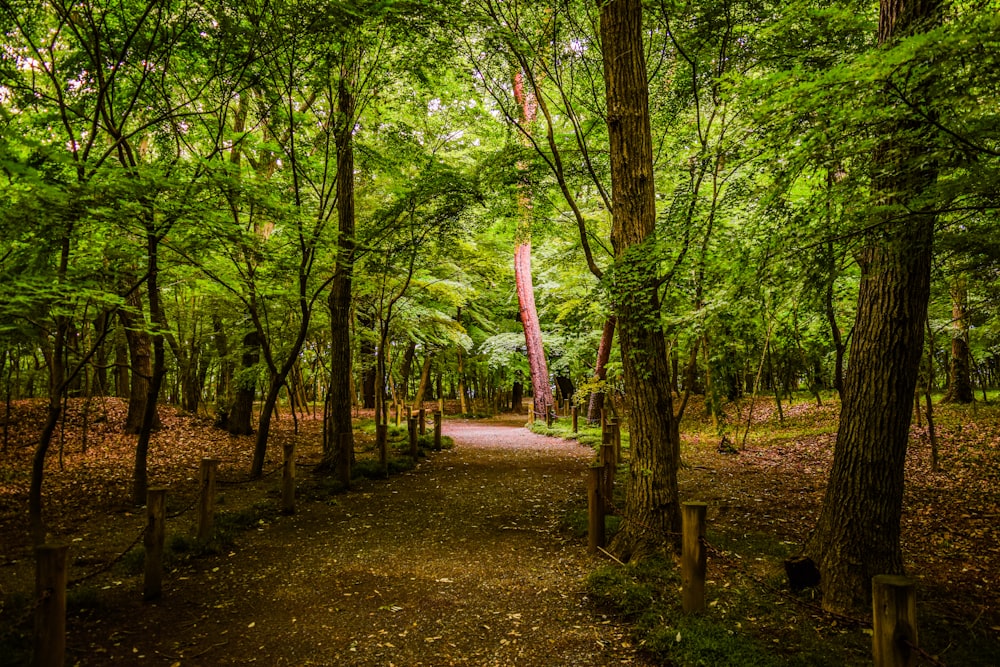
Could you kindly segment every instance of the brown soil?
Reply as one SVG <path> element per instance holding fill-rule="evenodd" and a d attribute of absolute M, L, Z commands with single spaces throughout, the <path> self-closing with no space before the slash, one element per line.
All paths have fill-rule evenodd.
<path fill-rule="evenodd" d="M 85 583 L 97 589 L 100 602 L 95 610 L 70 614 L 68 632 L 72 664 L 186 665 L 576 665 L 647 664 L 629 643 L 627 630 L 599 613 L 586 599 L 582 579 L 599 561 L 587 555 L 584 542 L 559 528 L 566 502 L 583 496 L 583 470 L 593 451 L 572 442 L 538 436 L 519 423 L 445 421 L 444 432 L 458 443 L 453 450 L 435 453 L 411 471 L 386 481 L 360 481 L 351 492 L 330 496 L 309 491 L 317 482 L 307 473 L 296 515 L 269 515 L 255 528 L 236 536 L 235 546 L 217 555 L 187 559 L 167 573 L 161 600 L 143 604 L 137 591 L 140 581 L 115 568 Z M 142 513 L 119 510 L 110 514 L 96 511 L 80 523 L 62 521 L 57 527 L 71 543 L 71 580 L 90 571 L 138 534 Z M 263 482 L 223 487 L 223 510 L 262 500 L 276 506 L 274 478 Z M 30 565 L 23 549 L 0 570 L 0 594 L 30 585 Z M 190 531 L 193 511 L 168 522 L 168 530 Z M 300 450 L 299 462 L 318 459 L 315 437 Z M 177 479 L 182 497 L 191 498 L 190 479 Z M 235 478 L 240 471 L 224 462 L 219 476 Z M 50 490 L 63 487 L 59 473 L 53 470 Z M 18 522 L 6 515 L 5 540 Z"/>

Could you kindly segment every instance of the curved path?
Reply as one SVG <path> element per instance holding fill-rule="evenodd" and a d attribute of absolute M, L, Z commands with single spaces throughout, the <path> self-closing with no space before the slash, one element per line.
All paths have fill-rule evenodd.
<path fill-rule="evenodd" d="M 583 471 L 592 453 L 574 442 L 538 436 L 515 424 L 446 421 L 444 431 L 458 443 L 453 450 L 434 454 L 414 470 L 386 482 L 373 482 L 327 502 L 303 502 L 297 515 L 280 518 L 240 537 L 234 552 L 196 561 L 199 573 L 167 583 L 163 600 L 135 611 L 135 631 L 102 637 L 99 624 L 89 629 L 87 645 L 71 647 L 80 664 L 219 665 L 513 665 L 540 666 L 647 664 L 629 643 L 626 630 L 601 615 L 586 599 L 582 580 L 599 562 L 586 554 L 585 543 L 557 530 L 566 503 L 583 495 Z"/>

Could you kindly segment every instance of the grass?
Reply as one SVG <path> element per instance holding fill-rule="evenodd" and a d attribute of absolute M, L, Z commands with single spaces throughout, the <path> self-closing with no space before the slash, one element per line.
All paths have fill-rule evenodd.
<path fill-rule="evenodd" d="M 773 600 L 758 596 L 753 586 L 727 586 L 710 592 L 710 607 L 701 614 L 684 614 L 680 604 L 680 576 L 673 562 L 665 559 L 648 558 L 635 565 L 602 567 L 591 574 L 586 583 L 588 594 L 599 606 L 631 622 L 635 639 L 656 661 L 680 667 L 712 666 L 717 667 L 827 667 L 870 664 L 867 637 L 858 632 L 852 634 L 852 641 L 832 643 L 817 633 L 811 624 L 794 623 L 788 616 L 786 607 L 776 608 Z M 842 637 L 838 629 L 833 636 Z"/>
<path fill-rule="evenodd" d="M 602 443 L 600 426 L 590 426 L 583 423 L 587 420 L 579 420 L 578 425 L 578 431 L 574 433 L 572 429 L 572 423 L 570 419 L 564 417 L 554 421 L 551 427 L 543 421 L 537 420 L 530 425 L 530 430 L 540 435 L 565 439 L 574 439 L 583 445 L 596 448 Z M 622 449 L 627 450 L 630 445 L 629 434 L 626 428 L 621 430 Z"/>

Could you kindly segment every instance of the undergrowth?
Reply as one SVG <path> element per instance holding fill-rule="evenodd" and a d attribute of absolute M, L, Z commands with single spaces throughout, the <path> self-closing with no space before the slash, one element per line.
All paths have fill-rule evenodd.
<path fill-rule="evenodd" d="M 756 596 L 752 587 L 724 587 L 712 595 L 708 609 L 701 614 L 683 614 L 680 601 L 680 575 L 673 561 L 650 557 L 634 565 L 607 565 L 593 572 L 586 582 L 588 594 L 597 605 L 631 623 L 634 640 L 657 661 L 679 667 L 828 667 L 870 664 L 870 658 L 852 641 L 836 644 L 821 636 L 808 624 L 797 623 L 787 617 L 787 608 L 780 607 L 776 610 L 772 601 Z"/>

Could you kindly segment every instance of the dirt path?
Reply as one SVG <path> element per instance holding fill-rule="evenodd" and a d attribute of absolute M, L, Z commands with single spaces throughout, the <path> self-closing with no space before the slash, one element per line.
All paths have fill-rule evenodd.
<path fill-rule="evenodd" d="M 82 627 L 70 628 L 70 647 L 74 662 L 81 665 L 397 665 L 647 665 L 629 644 L 625 630 L 602 616 L 586 601 L 582 579 L 596 564 L 581 541 L 557 530 L 566 500 L 582 494 L 583 470 L 592 453 L 578 444 L 538 436 L 517 425 L 447 421 L 444 432 L 456 439 L 456 449 L 435 454 L 413 471 L 386 482 L 370 482 L 330 502 L 305 502 L 295 516 L 280 518 L 240 537 L 231 553 L 195 561 L 195 570 L 169 575 L 161 602 L 144 604 L 125 594 L 114 612 L 104 608 Z"/>

